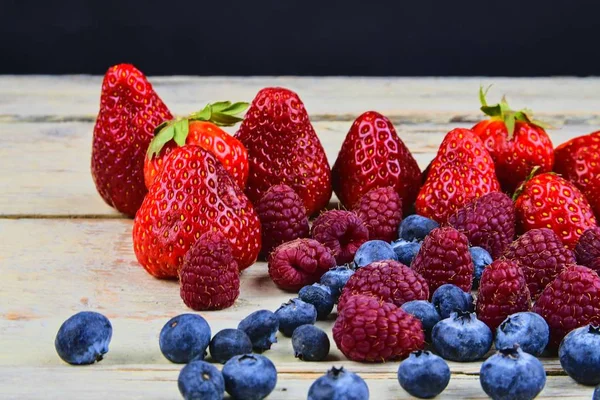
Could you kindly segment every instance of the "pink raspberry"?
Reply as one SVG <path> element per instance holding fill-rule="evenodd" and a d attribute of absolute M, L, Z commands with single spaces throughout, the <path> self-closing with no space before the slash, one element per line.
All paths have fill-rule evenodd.
<path fill-rule="evenodd" d="M 369 234 L 369 240 L 382 240 L 388 242 L 395 240 L 398 236 L 398 228 L 402 220 L 402 200 L 400 196 L 393 187 L 383 187 L 371 190 L 362 197 L 356 205 L 353 210 L 364 223 L 368 230 Z"/>
<path fill-rule="evenodd" d="M 335 258 L 338 265 L 342 265 L 353 260 L 356 252 L 361 245 L 369 239 L 369 233 L 367 228 L 359 217 L 354 212 L 339 210 L 330 210 L 320 215 L 314 222 L 312 228 L 312 237 L 319 242 L 330 249 Z"/>

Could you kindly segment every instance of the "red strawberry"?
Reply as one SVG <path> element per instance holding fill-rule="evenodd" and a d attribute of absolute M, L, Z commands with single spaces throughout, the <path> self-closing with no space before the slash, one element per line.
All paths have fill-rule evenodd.
<path fill-rule="evenodd" d="M 94 129 L 91 167 L 92 175 L 98 192 L 108 205 L 129 216 L 134 216 L 141 204 L 147 192 L 144 182 L 143 164 L 146 151 L 152 138 L 155 127 L 164 121 L 172 118 L 171 114 L 142 73 L 132 65 L 120 64 L 109 68 L 103 80 L 99 111 Z"/>
<path fill-rule="evenodd" d="M 353 210 L 364 223 L 369 232 L 369 240 L 381 240 L 390 242 L 398 238 L 398 228 L 402 220 L 402 200 L 394 188 L 390 186 L 372 189 L 362 197 Z"/>
<path fill-rule="evenodd" d="M 186 305 L 196 311 L 211 310 L 217 310 L 229 307 L 234 303 L 239 294 L 240 285 L 238 265 L 233 256 L 232 250 L 228 240 L 219 232 L 206 231 L 191 247 L 184 257 L 183 264 L 180 271 L 180 295 Z"/>
<path fill-rule="evenodd" d="M 587 186 L 583 192 L 588 200 L 591 207 L 595 215 L 597 220 L 600 218 L 600 175 L 592 178 Z"/>
<path fill-rule="evenodd" d="M 575 254 L 579 265 L 590 267 L 593 260 L 600 258 L 600 227 L 591 227 L 585 231 L 581 237 L 580 237 L 575 249 Z"/>
<path fill-rule="evenodd" d="M 176 278 L 183 261 L 183 257 L 190 247 L 207 231 L 220 231 L 231 243 L 233 254 L 241 270 L 251 265 L 256 259 L 261 246 L 260 229 L 260 222 L 251 204 L 231 176 L 211 153 L 198 146 L 189 145 L 174 149 L 166 159 L 161 172 L 157 177 L 136 216 L 133 228 L 133 238 L 134 248 L 138 261 L 149 273 L 159 278 Z"/>
<path fill-rule="evenodd" d="M 336 260 L 338 266 L 352 261 L 356 252 L 361 245 L 369 239 L 369 234 L 367 228 L 359 217 L 355 213 L 341 210 L 330 210 L 320 215 L 314 222 L 312 226 L 312 237 L 330 249 Z"/>
<path fill-rule="evenodd" d="M 537 228 L 548 228 L 554 231 L 570 249 L 574 248 L 579 238 L 586 229 L 596 225 L 596 221 L 588 201 L 573 184 L 553 173 L 546 173 L 535 176 L 523 184 L 515 194 L 517 198 L 515 204 L 516 213 L 517 231 L 521 233 Z"/>
<path fill-rule="evenodd" d="M 497 260 L 484 269 L 481 279 L 479 293 L 477 299 L 476 308 L 477 318 L 485 323 L 494 332 L 499 325 L 510 315 L 519 312 L 531 310 L 531 300 L 525 277 L 517 262 L 509 260 Z"/>
<path fill-rule="evenodd" d="M 435 220 L 440 223 L 445 223 L 448 217 L 465 204 L 488 193 L 499 191 L 500 187 L 496 178 L 494 165 L 492 159 L 480 140 L 472 131 L 458 128 L 449 132 L 442 143 L 435 158 L 432 162 L 428 176 L 417 197 L 416 206 L 417 213 Z"/>
<path fill-rule="evenodd" d="M 248 182 L 245 192 L 252 202 L 258 201 L 271 186 L 283 183 L 291 187 L 303 200 L 308 215 L 312 215 L 327 205 L 331 197 L 331 183 L 330 168 L 323 148 L 315 132 L 302 102 L 296 93 L 284 88 L 265 88 L 258 93 L 248 111 L 243 122 L 235 136 L 245 145 L 248 151 L 250 168 Z"/>
<path fill-rule="evenodd" d="M 555 158 L 554 171 L 562 175 L 562 177 L 572 182 L 584 193 L 592 178 L 600 175 L 600 130 L 590 134 L 572 139 L 562 144 L 555 149 Z"/>
<path fill-rule="evenodd" d="M 421 172 L 416 161 L 406 146 L 398 136 L 391 122 L 385 116 L 373 111 L 369 111 L 361 115 L 355 120 L 346 137 L 332 170 L 333 184 L 334 190 L 343 205 L 347 208 L 354 208 L 357 202 L 368 192 L 374 188 L 392 186 L 400 195 L 405 212 L 408 212 L 414 203 L 421 183 Z"/>
<path fill-rule="evenodd" d="M 220 102 L 207 105 L 204 109 L 185 118 L 180 118 L 165 122 L 156 128 L 154 138 L 149 146 L 144 165 L 144 175 L 146 187 L 150 188 L 155 178 L 159 173 L 166 157 L 174 148 L 188 144 L 200 146 L 214 154 L 224 167 L 234 178 L 242 190 L 245 186 L 248 175 L 248 156 L 245 148 L 240 141 L 222 130 L 219 126 L 232 126 L 243 119 L 235 116 L 245 110 L 247 103 L 240 103 Z"/>
<path fill-rule="evenodd" d="M 550 341 L 549 345 L 556 348 L 567 333 L 576 328 L 589 324 L 600 325 L 600 277 L 591 269 L 577 265 L 572 265 L 562 271 L 553 282 L 546 287 L 534 305 L 533 310 L 544 318 L 550 327 Z"/>
<path fill-rule="evenodd" d="M 452 227 L 441 227 L 433 230 L 425 238 L 420 249 L 411 265 L 411 268 L 425 278 L 428 284 L 430 293 L 434 293 L 437 288 L 447 283 L 454 284 L 466 292 L 470 292 L 472 285 L 474 266 L 469 250 L 469 245 L 467 237 Z"/>
<path fill-rule="evenodd" d="M 481 139 L 495 162 L 497 177 L 504 191 L 512 193 L 518 186 L 531 172 L 534 167 L 539 167 L 541 172 L 548 172 L 552 170 L 554 160 L 553 145 L 548 135 L 543 128 L 541 123 L 532 119 L 528 110 L 512 111 L 504 98 L 498 105 L 488 106 L 485 97 L 487 92 L 480 88 L 481 111 L 492 118 L 477 123 L 472 129 Z"/>

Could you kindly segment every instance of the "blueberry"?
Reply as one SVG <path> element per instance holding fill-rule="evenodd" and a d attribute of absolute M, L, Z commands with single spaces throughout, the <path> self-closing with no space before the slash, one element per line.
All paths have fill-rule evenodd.
<path fill-rule="evenodd" d="M 440 394 L 447 386 L 450 380 L 450 370 L 446 362 L 442 358 L 427 351 L 417 351 L 410 354 L 408 358 L 400 364 L 398 371 L 398 379 L 401 387 L 413 396 L 420 398 L 432 398 Z"/>
<path fill-rule="evenodd" d="M 334 367 L 326 373 L 316 380 L 311 386 L 308 393 L 308 400 L 369 400 L 369 390 L 365 381 L 358 375 L 343 368 L 338 369 Z"/>
<path fill-rule="evenodd" d="M 487 395 L 495 400 L 525 400 L 534 399 L 541 391 L 545 387 L 546 375 L 542 364 L 538 359 L 531 355 L 522 351 L 518 346 L 511 348 L 502 349 L 496 354 L 487 359 L 482 365 L 480 371 L 480 382 L 483 389 Z"/>
<path fill-rule="evenodd" d="M 438 311 L 442 319 L 448 318 L 452 312 L 460 311 L 467 312 L 471 312 L 474 310 L 473 303 L 473 298 L 471 294 L 464 291 L 458 287 L 452 284 L 445 284 L 436 289 L 432 297 L 432 302 Z"/>
<path fill-rule="evenodd" d="M 277 342 L 276 333 L 279 328 L 279 322 L 274 313 L 269 310 L 260 310 L 252 313 L 245 318 L 238 324 L 238 328 L 246 333 L 251 340 L 254 351 L 262 352 L 271 348 L 272 344 Z"/>
<path fill-rule="evenodd" d="M 381 240 L 371 240 L 362 244 L 357 251 L 354 258 L 354 263 L 358 268 L 363 267 L 375 261 L 392 260 L 396 260 L 397 258 L 396 254 L 390 244 Z"/>
<path fill-rule="evenodd" d="M 193 361 L 186 365 L 181 371 L 178 378 L 178 384 L 179 390 L 185 400 L 219 400 L 223 399 L 225 388 L 224 378 L 219 370 L 209 363 L 200 360 Z"/>
<path fill-rule="evenodd" d="M 480 247 L 474 246 L 469 249 L 474 265 L 474 270 L 473 289 L 477 289 L 483 272 L 485 268 L 493 262 L 492 258 L 488 251 Z"/>
<path fill-rule="evenodd" d="M 294 329 L 302 325 L 309 324 L 313 324 L 316 322 L 317 314 L 316 308 L 311 304 L 305 302 L 297 298 L 290 300 L 274 312 L 279 321 L 279 330 L 283 335 L 288 337 L 292 336 Z"/>
<path fill-rule="evenodd" d="M 473 361 L 483 358 L 492 346 L 492 332 L 486 324 L 478 320 L 474 313 L 464 312 L 460 311 L 456 313 L 452 313 L 450 317 L 442 320 L 434 326 L 432 333 L 432 339 L 433 345 L 437 353 L 442 357 L 447 360 L 462 362 Z"/>
<path fill-rule="evenodd" d="M 398 261 L 409 267 L 419 251 L 421 247 L 421 242 L 410 242 L 400 239 L 399 240 L 392 242 L 391 245 L 395 252 L 397 257 Z"/>
<path fill-rule="evenodd" d="M 549 338 L 549 328 L 545 320 L 538 314 L 531 312 L 521 312 L 511 315 L 498 326 L 496 333 L 495 345 L 496 349 L 513 347 L 517 343 L 524 352 L 537 356 L 540 356 L 548 344 Z"/>
<path fill-rule="evenodd" d="M 327 286 L 317 283 L 306 286 L 301 289 L 299 293 L 299 298 L 303 301 L 312 305 L 316 308 L 317 314 L 317 319 L 326 319 L 333 309 L 334 303 L 334 299 L 331 293 L 331 289 Z"/>
<path fill-rule="evenodd" d="M 103 355 L 108 352 L 108 348 L 112 335 L 112 326 L 110 322 L 104 315 L 94 312 L 85 311 L 77 313 L 66 320 L 60 327 L 55 340 L 55 347 L 57 352 L 61 359 L 70 364 L 77 365 L 93 364 L 94 362 L 103 360 Z"/>
<path fill-rule="evenodd" d="M 430 338 L 433 327 L 441 320 L 441 318 L 437 310 L 433 304 L 427 301 L 423 300 L 415 300 L 404 303 L 401 307 L 404 311 L 416 317 L 421 320 L 423 328 L 425 332 L 427 337 Z"/>
<path fill-rule="evenodd" d="M 600 386 L 597 386 L 594 391 L 592 400 L 600 400 Z"/>
<path fill-rule="evenodd" d="M 188 363 L 194 360 L 203 360 L 211 338 L 211 330 L 209 325 L 204 318 L 196 314 L 181 314 L 168 321 L 163 327 L 160 333 L 159 342 L 160 349 L 165 358 L 174 363 Z"/>
<path fill-rule="evenodd" d="M 252 342 L 246 333 L 239 329 L 223 329 L 214 336 L 210 342 L 209 347 L 210 353 L 213 360 L 222 364 L 228 361 L 233 356 L 246 354 L 252 352 Z"/>
<path fill-rule="evenodd" d="M 400 239 L 408 241 L 421 241 L 434 229 L 439 227 L 438 223 L 428 218 L 419 215 L 413 214 L 404 219 L 400 225 L 398 234 Z"/>
<path fill-rule="evenodd" d="M 586 385 L 596 385 L 600 384 L 600 326 L 588 325 L 571 331 L 562 341 L 559 348 L 559 358 L 562 367 L 569 376 L 579 383 Z"/>
<path fill-rule="evenodd" d="M 330 341 L 327 334 L 324 331 L 313 325 L 303 325 L 296 328 L 293 332 L 292 341 L 295 357 L 305 361 L 321 361 L 325 359 L 329 353 L 330 347 Z"/>
<path fill-rule="evenodd" d="M 341 294 L 341 291 L 355 271 L 347 265 L 343 266 L 337 266 L 324 273 L 321 278 L 320 281 L 321 284 L 329 287 L 336 304 Z"/>
<path fill-rule="evenodd" d="M 225 382 L 226 391 L 235 399 L 246 400 L 258 400 L 263 399 L 269 395 L 276 386 L 277 378 L 277 372 L 275 366 L 267 357 L 256 354 L 246 354 L 231 358 L 223 367 L 222 372 Z"/>

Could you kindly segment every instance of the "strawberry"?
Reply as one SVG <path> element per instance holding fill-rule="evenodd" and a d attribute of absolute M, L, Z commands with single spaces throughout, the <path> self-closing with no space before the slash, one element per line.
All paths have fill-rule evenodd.
<path fill-rule="evenodd" d="M 441 224 L 445 223 L 449 216 L 467 203 L 488 193 L 499 191 L 500 186 L 496 177 L 494 163 L 482 142 L 471 130 L 459 128 L 449 132 L 444 139 L 435 158 L 432 162 L 428 176 L 417 197 L 416 206 L 417 213 L 435 220 Z"/>
<path fill-rule="evenodd" d="M 331 185 L 330 168 L 323 148 L 317 136 L 302 102 L 296 93 L 284 88 L 265 88 L 260 91 L 253 101 L 235 137 L 247 147 L 249 159 L 249 177 L 245 191 L 251 202 L 257 202 L 271 186 L 283 183 L 291 187 L 300 197 L 304 203 L 308 215 L 312 215 L 327 205 L 331 196 Z"/>
<path fill-rule="evenodd" d="M 261 244 L 260 222 L 251 204 L 229 173 L 224 168 L 213 154 L 198 146 L 186 145 L 172 150 L 163 163 L 163 167 L 149 191 L 135 217 L 133 229 L 133 241 L 135 254 L 141 265 L 154 276 L 160 278 L 176 278 L 183 261 L 183 257 L 190 247 L 207 231 L 220 231 L 231 244 L 233 255 L 241 271 L 256 261 Z"/>
<path fill-rule="evenodd" d="M 359 200 L 370 190 L 380 187 L 393 186 L 402 199 L 403 209 L 406 214 L 414 204 L 421 182 L 421 172 L 416 161 L 403 142 L 398 136 L 392 124 L 385 116 L 373 111 L 362 113 L 353 123 L 346 137 L 332 170 L 332 178 L 334 191 L 341 202 L 348 209 L 354 208 Z"/>
<path fill-rule="evenodd" d="M 224 167 L 234 178 L 242 190 L 245 186 L 248 174 L 248 157 L 246 149 L 241 142 L 223 130 L 218 126 L 232 126 L 243 119 L 235 116 L 246 109 L 248 103 L 233 103 L 227 101 L 207 105 L 203 110 L 192 114 L 186 118 L 173 119 L 158 126 L 155 130 L 155 136 L 149 145 L 144 164 L 144 176 L 146 187 L 149 188 L 160 171 L 165 158 L 174 148 L 188 144 L 202 147 L 214 154 Z"/>
<path fill-rule="evenodd" d="M 600 217 L 600 174 L 595 177 L 591 178 L 590 182 L 583 191 L 584 194 L 588 200 L 596 217 L 597 221 Z"/>
<path fill-rule="evenodd" d="M 146 78 L 137 68 L 129 64 L 119 64 L 108 69 L 103 80 L 99 111 L 94 129 L 91 163 L 91 172 L 98 192 L 108 205 L 129 216 L 134 216 L 141 204 L 147 191 L 144 181 L 143 165 L 145 152 L 152 138 L 155 127 L 164 121 L 172 118 L 171 113 L 155 92 Z"/>
<path fill-rule="evenodd" d="M 554 171 L 562 175 L 562 177 L 574 183 L 581 191 L 585 193 L 587 187 L 595 176 L 600 176 L 600 131 L 596 131 L 588 135 L 577 137 L 562 144 L 555 149 L 555 158 Z"/>
<path fill-rule="evenodd" d="M 541 172 L 548 172 L 552 170 L 554 160 L 553 145 L 548 135 L 543 128 L 544 124 L 531 118 L 530 110 L 513 111 L 509 107 L 504 97 L 500 103 L 492 106 L 488 105 L 485 97 L 488 92 L 480 88 L 480 100 L 482 105 L 481 110 L 490 118 L 475 125 L 472 129 L 482 140 L 495 163 L 497 176 L 504 192 L 513 193 L 517 187 L 530 173 L 535 166 L 539 167 Z"/>

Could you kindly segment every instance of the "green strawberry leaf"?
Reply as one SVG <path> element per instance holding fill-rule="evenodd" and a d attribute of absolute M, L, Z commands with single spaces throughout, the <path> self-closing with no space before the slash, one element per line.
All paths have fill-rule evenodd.
<path fill-rule="evenodd" d="M 532 169 L 528 175 L 515 191 L 512 197 L 513 202 L 516 201 L 523 191 L 526 184 L 529 181 L 536 175 L 541 168 L 541 166 L 537 165 L 532 168 Z"/>
<path fill-rule="evenodd" d="M 211 120 L 212 112 L 212 108 L 210 104 L 206 106 L 201 110 L 197 112 L 190 114 L 189 117 L 190 120 L 207 121 Z"/>
<path fill-rule="evenodd" d="M 220 101 L 222 102 L 217 102 L 207 105 L 210 106 L 211 106 L 213 112 L 221 112 L 231 106 L 231 102 L 229 101 Z"/>
<path fill-rule="evenodd" d="M 212 114 L 211 122 L 218 126 L 231 126 L 243 120 L 243 118 L 223 113 L 216 112 Z"/>
<path fill-rule="evenodd" d="M 179 146 L 183 146 L 186 142 L 187 137 L 189 132 L 189 122 L 186 118 L 178 121 L 174 125 L 174 135 L 173 139 L 177 144 Z"/>
<path fill-rule="evenodd" d="M 249 103 L 243 102 L 232 103 L 228 101 L 224 101 L 206 105 L 205 108 L 198 112 L 194 113 L 189 116 L 189 120 L 194 121 L 207 121 L 219 126 L 232 126 L 244 119 L 237 115 L 241 113 L 249 106 Z"/>
<path fill-rule="evenodd" d="M 157 133 L 150 143 L 147 152 L 147 156 L 151 159 L 156 155 L 158 155 L 165 144 L 174 138 L 175 133 L 175 129 L 173 124 L 167 124 L 164 128 Z"/>
<path fill-rule="evenodd" d="M 249 106 L 249 103 L 245 102 L 238 102 L 231 105 L 222 111 L 224 113 L 230 115 L 236 115 L 241 113 L 246 110 Z"/>
<path fill-rule="evenodd" d="M 492 86 L 493 85 L 490 85 L 486 88 L 484 90 L 483 85 L 480 85 L 479 92 L 479 96 L 480 102 L 482 107 L 486 107 L 488 106 L 486 98 L 488 92 Z"/>
<path fill-rule="evenodd" d="M 504 121 L 509 137 L 512 137 L 514 131 L 516 120 L 516 115 L 513 111 L 508 111 L 504 113 Z"/>

